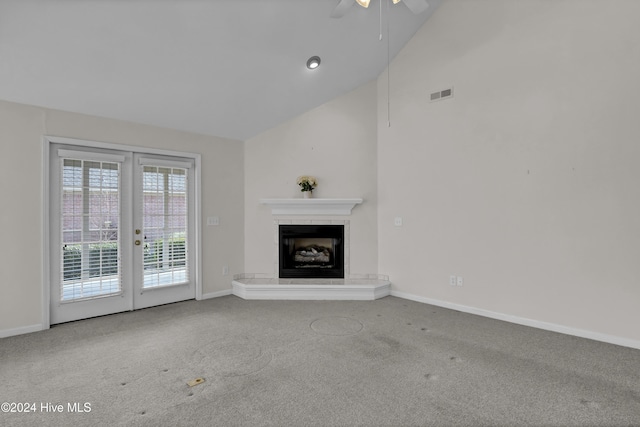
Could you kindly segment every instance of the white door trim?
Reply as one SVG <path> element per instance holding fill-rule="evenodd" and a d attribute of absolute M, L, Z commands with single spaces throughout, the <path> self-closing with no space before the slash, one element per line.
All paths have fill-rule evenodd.
<path fill-rule="evenodd" d="M 195 217 L 194 232 L 196 256 L 194 262 L 196 285 L 196 300 L 202 300 L 202 295 L 201 230 L 201 154 L 197 153 L 161 149 L 139 146 L 78 139 L 57 136 L 43 135 L 43 142 L 41 163 L 42 167 L 42 220 L 41 224 L 43 241 L 42 252 L 42 330 L 50 329 L 50 285 L 49 281 L 50 275 L 50 229 L 49 225 L 50 207 L 50 199 L 49 176 L 50 170 L 49 163 L 51 144 L 59 144 L 143 153 L 153 155 L 175 156 L 193 159 L 194 163 L 195 192 Z"/>

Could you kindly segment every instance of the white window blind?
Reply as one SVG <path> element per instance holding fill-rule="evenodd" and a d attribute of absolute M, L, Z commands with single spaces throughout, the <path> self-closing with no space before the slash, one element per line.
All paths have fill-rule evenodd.
<path fill-rule="evenodd" d="M 139 157 L 139 164 L 144 166 L 146 165 L 160 167 L 178 168 L 183 169 L 187 169 L 192 168 L 194 164 L 193 160 L 186 159 L 182 160 L 170 160 L 149 158 L 143 157 Z"/>
<path fill-rule="evenodd" d="M 142 205 L 143 231 L 145 245 L 143 261 L 143 288 L 151 288 L 188 283 L 189 273 L 188 234 L 188 177 L 187 168 L 183 167 L 175 167 L 176 163 L 186 167 L 186 163 L 148 159 L 142 159 L 143 169 L 142 175 L 143 201 Z"/>
<path fill-rule="evenodd" d="M 82 151 L 65 149 L 58 149 L 58 156 L 62 158 L 66 158 L 80 160 L 102 161 L 107 162 L 118 163 L 122 164 L 125 160 L 125 156 L 123 155 L 107 153 L 98 153 Z"/>
<path fill-rule="evenodd" d="M 62 249 L 61 254 L 61 301 L 66 302 L 82 299 L 100 297 L 121 292 L 120 240 L 121 197 L 120 184 L 120 163 L 114 160 L 125 159 L 120 156 L 99 155 L 93 156 L 88 153 L 59 150 L 58 154 L 61 158 L 60 212 Z"/>

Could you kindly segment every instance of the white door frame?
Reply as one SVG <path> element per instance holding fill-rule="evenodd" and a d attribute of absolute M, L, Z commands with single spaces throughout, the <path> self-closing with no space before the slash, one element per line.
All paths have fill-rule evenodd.
<path fill-rule="evenodd" d="M 196 153 L 159 149 L 146 147 L 77 139 L 45 135 L 43 139 L 42 164 L 42 194 L 43 198 L 42 211 L 42 234 L 43 238 L 42 255 L 42 330 L 50 328 L 50 243 L 50 228 L 49 224 L 50 210 L 50 195 L 49 176 L 50 170 L 49 163 L 51 144 L 63 144 L 84 147 L 136 152 L 154 155 L 174 156 L 193 159 L 195 164 L 194 174 L 195 196 L 194 204 L 195 208 L 194 241 L 196 255 L 192 265 L 195 270 L 196 290 L 196 300 L 202 300 L 202 294 L 201 231 L 201 155 Z"/>

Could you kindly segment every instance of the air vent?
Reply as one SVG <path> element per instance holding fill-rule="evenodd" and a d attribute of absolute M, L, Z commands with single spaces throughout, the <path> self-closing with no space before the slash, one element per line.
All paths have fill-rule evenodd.
<path fill-rule="evenodd" d="M 431 102 L 451 98 L 453 95 L 453 87 L 436 92 L 430 94 L 430 100 Z"/>

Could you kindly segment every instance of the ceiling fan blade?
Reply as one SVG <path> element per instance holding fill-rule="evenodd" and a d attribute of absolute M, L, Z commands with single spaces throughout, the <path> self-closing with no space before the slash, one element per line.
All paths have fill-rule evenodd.
<path fill-rule="evenodd" d="M 330 15 L 331 18 L 340 18 L 345 15 L 347 11 L 351 8 L 355 2 L 355 0 L 339 0 L 338 4 L 337 5 L 333 10 Z"/>
<path fill-rule="evenodd" d="M 411 11 L 411 12 L 415 14 L 419 14 L 423 12 L 429 7 L 429 3 L 425 0 L 402 0 Z"/>

